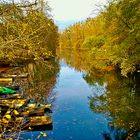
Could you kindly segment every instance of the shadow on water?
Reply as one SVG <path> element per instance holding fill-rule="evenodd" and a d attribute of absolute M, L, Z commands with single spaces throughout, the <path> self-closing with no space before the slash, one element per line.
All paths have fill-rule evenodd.
<path fill-rule="evenodd" d="M 13 82 L 7 86 L 18 86 L 19 91 L 18 92 L 25 98 L 31 100 L 28 102 L 35 104 L 39 106 L 50 103 L 53 103 L 55 99 L 53 95 L 56 94 L 52 91 L 55 87 L 56 82 L 59 74 L 59 64 L 56 60 L 52 60 L 50 61 L 30 63 L 29 63 L 21 67 L 15 67 L 11 69 L 9 69 L 5 72 L 1 74 L 6 75 L 22 75 L 27 73 L 28 75 L 29 76 L 21 77 L 15 77 L 13 78 Z M 3 139 L 9 139 L 12 135 L 12 139 L 33 139 L 33 140 L 38 138 L 39 135 L 41 138 L 44 136 L 42 134 L 46 135 L 46 131 L 50 131 L 54 128 L 53 127 L 51 124 L 46 126 L 47 125 L 36 126 L 31 129 L 28 127 L 29 128 L 25 128 L 25 132 L 21 130 L 16 128 L 16 124 L 14 127 L 16 132 L 11 132 L 13 133 L 6 132 L 3 137 Z M 50 112 L 47 111 L 47 113 L 45 113 L 46 116 L 51 115 Z M 27 118 L 28 120 L 28 116 L 24 118 L 26 119 Z M 41 136 L 40 135 L 41 131 L 42 132 Z M 46 110 L 44 110 L 45 112 L 46 112 Z"/>
<path fill-rule="evenodd" d="M 13 85 L 18 85 L 20 88 L 20 92 L 26 97 L 27 97 L 33 101 L 33 102 L 45 104 L 47 103 L 48 97 L 52 91 L 52 90 L 55 86 L 57 77 L 58 77 L 59 69 L 59 65 L 57 61 L 51 60 L 52 61 L 39 62 L 33 63 L 29 63 L 26 65 L 22 67 L 16 67 L 8 71 L 8 74 L 14 74 L 19 75 L 24 73 L 28 73 L 28 77 L 24 78 L 14 78 L 13 83 Z"/>

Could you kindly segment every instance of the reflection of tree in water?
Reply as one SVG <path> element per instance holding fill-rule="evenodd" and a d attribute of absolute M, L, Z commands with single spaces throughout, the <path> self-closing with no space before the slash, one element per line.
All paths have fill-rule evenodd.
<path fill-rule="evenodd" d="M 24 96 L 26 96 L 31 99 L 35 102 L 41 103 L 45 103 L 47 102 L 47 98 L 48 96 L 51 92 L 55 85 L 58 72 L 59 72 L 59 69 L 58 62 L 53 61 L 45 61 L 47 62 L 42 62 L 30 63 L 23 67 L 17 68 L 9 72 L 13 73 L 11 74 L 15 73 L 16 74 L 29 73 L 29 76 L 26 78 L 17 78 L 14 80 L 14 84 L 16 84 L 20 85 L 22 91 Z"/>
<path fill-rule="evenodd" d="M 71 49 L 63 49 L 65 50 L 61 50 L 58 52 L 58 56 L 61 60 L 62 58 L 67 64 L 68 65 L 71 67 L 72 67 L 79 71 L 84 71 L 89 72 L 92 66 L 92 57 L 93 57 L 91 54 L 90 55 L 88 50 L 84 51 L 86 50 L 79 50 L 75 51 Z"/>
<path fill-rule="evenodd" d="M 138 86 L 140 81 L 137 77 L 134 82 L 133 81 L 129 79 L 123 78 L 122 77 L 109 74 L 105 74 L 105 75 L 101 77 L 97 77 L 99 78 L 97 81 L 96 75 L 85 75 L 84 78 L 89 84 L 94 89 L 97 85 L 100 89 L 100 86 L 104 87 L 103 81 L 108 84 L 107 85 L 106 90 L 101 90 L 105 92 L 101 94 L 99 90 L 94 90 L 94 92 L 93 96 L 89 97 L 90 103 L 90 108 L 95 112 L 99 113 L 103 113 L 107 116 L 108 120 L 111 116 L 112 120 L 109 124 L 110 129 L 110 133 L 104 132 L 103 135 L 104 139 L 108 140 L 112 138 L 116 140 L 131 139 L 132 137 L 136 139 L 138 138 L 138 134 L 140 130 L 140 114 L 139 116 L 140 110 L 140 95 L 139 93 L 140 87 Z"/>
<path fill-rule="evenodd" d="M 116 71 L 111 71 L 111 67 L 103 64 L 104 60 L 101 60 L 100 64 L 98 59 L 98 62 L 94 57 L 94 52 L 86 50 L 82 51 L 82 50 L 63 49 L 65 50 L 60 49 L 59 56 L 62 59 L 70 66 L 75 68 L 76 70 L 80 71 L 84 71 L 83 77 L 92 89 L 94 94 L 93 96 L 89 97 L 90 103 L 90 108 L 95 112 L 100 113 L 104 113 L 110 121 L 110 116 L 112 121 L 108 124 L 110 129 L 110 133 L 106 132 L 103 133 L 103 135 L 104 139 L 109 140 L 113 138 L 113 139 L 118 140 L 129 139 L 133 137 L 138 138 L 138 133 L 137 133 L 140 129 L 140 114 L 139 116 L 140 110 L 140 89 L 139 84 L 140 86 L 140 80 L 138 74 L 137 76 L 132 78 L 133 80 L 128 79 L 126 78 L 122 78 L 119 73 L 114 72 Z"/>

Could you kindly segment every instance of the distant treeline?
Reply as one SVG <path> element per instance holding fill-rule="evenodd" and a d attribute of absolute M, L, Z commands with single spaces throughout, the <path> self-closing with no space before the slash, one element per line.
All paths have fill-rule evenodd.
<path fill-rule="evenodd" d="M 102 66 L 111 66 L 122 69 L 121 70 L 122 76 L 126 76 L 130 73 L 132 73 L 136 71 L 140 68 L 140 1 L 138 0 L 113 0 L 106 5 L 104 10 L 100 12 L 100 14 L 94 18 L 90 18 L 88 19 L 84 22 L 80 22 L 73 25 L 68 28 L 61 34 L 60 41 L 60 50 L 68 48 L 78 52 L 80 50 L 90 51 L 89 52 L 90 58 L 94 61 L 99 62 L 94 65 L 94 66 L 98 68 L 102 68 Z M 101 60 L 102 61 L 102 65 L 100 65 Z"/>
<path fill-rule="evenodd" d="M 0 62 L 4 64 L 14 63 L 21 62 L 25 60 L 32 59 L 39 60 L 37 59 L 47 58 L 55 55 L 56 47 L 58 44 L 58 31 L 57 27 L 52 19 L 50 15 L 50 8 L 45 0 L 34 0 L 34 2 L 20 1 L 19 3 L 10 0 L 8 1 L 0 1 Z"/>

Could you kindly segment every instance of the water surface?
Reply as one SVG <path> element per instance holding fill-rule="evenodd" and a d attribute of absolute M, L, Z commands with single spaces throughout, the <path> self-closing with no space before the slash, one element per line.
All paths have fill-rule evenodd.
<path fill-rule="evenodd" d="M 106 105 L 102 110 L 103 105 L 105 101 L 100 97 L 106 97 L 107 92 L 111 91 L 112 86 L 109 90 L 109 81 L 108 83 L 104 81 L 101 83 L 97 81 L 92 79 L 93 83 L 88 81 L 87 73 L 77 71 L 74 67 L 68 66 L 64 61 L 60 61 L 60 65 L 61 67 L 60 72 L 56 86 L 54 90 L 56 93 L 56 99 L 54 103 L 53 112 L 53 130 L 48 133 L 48 139 L 53 140 L 94 140 L 103 140 L 112 139 L 121 140 L 125 139 L 129 136 L 129 128 L 126 128 L 124 123 L 125 119 L 121 121 L 122 118 L 117 118 L 120 123 L 124 128 L 118 127 L 120 126 L 115 125 L 113 115 L 111 117 L 111 113 Z M 133 124 L 131 121 L 138 121 L 139 117 L 135 119 L 137 120 L 128 119 L 130 122 L 127 121 L 126 123 L 131 123 L 132 126 Z M 135 118 L 136 113 L 132 115 L 135 111 L 129 114 L 130 116 L 125 117 L 131 117 Z M 114 112 L 118 103 L 119 99 L 118 102 L 114 101 L 115 105 L 113 104 L 114 108 Z M 135 139 L 140 138 L 137 133 Z M 93 101 L 96 104 L 93 108 Z M 120 86 L 119 91 L 123 90 Z M 126 98 L 125 95 L 121 98 Z M 100 99 L 96 100 L 98 96 Z M 133 131 L 131 134 L 135 135 Z M 114 91 L 118 93 L 118 90 Z M 129 104 L 127 107 L 129 108 Z M 100 107 L 99 109 L 98 111 L 98 107 Z"/>
<path fill-rule="evenodd" d="M 140 132 L 139 134 L 140 126 L 140 101 L 139 103 L 140 97 L 140 87 L 139 89 L 140 81 L 138 77 L 134 79 L 125 78 L 121 77 L 119 73 L 114 72 L 103 72 L 95 70 L 91 70 L 92 68 L 89 62 L 85 62 L 81 56 L 77 55 L 73 58 L 71 54 L 67 54 L 67 56 L 61 58 L 59 67 L 57 63 L 49 65 L 48 64 L 44 66 L 43 64 L 32 65 L 30 64 L 27 68 L 21 69 L 30 72 L 30 76 L 28 79 L 16 81 L 21 83 L 24 93 L 30 97 L 34 101 L 38 103 L 52 103 L 53 107 L 52 106 L 53 128 L 50 130 L 43 131 L 36 131 L 20 133 L 20 139 L 28 139 L 35 140 L 39 139 L 44 140 L 48 139 L 49 140 L 117 140 L 132 139 L 136 140 L 140 139 Z M 47 138 L 40 135 L 41 132 L 47 133 Z M 67 57 L 71 57 L 74 59 L 67 59 Z"/>
<path fill-rule="evenodd" d="M 65 64 L 61 63 L 61 67 L 58 81 L 55 89 L 56 91 L 56 100 L 54 104 L 53 119 L 53 131 L 49 133 L 48 132 L 48 137 L 53 140 L 60 140 L 67 139 L 65 140 L 71 139 L 76 140 L 76 139 L 80 140 L 91 139 L 103 139 L 102 133 L 106 131 L 108 131 L 108 127 L 107 122 L 108 122 L 105 117 L 101 112 L 101 114 L 95 113 L 90 109 L 88 97 L 92 94 L 92 90 L 88 85 L 83 78 L 83 73 L 79 72 L 78 72 L 74 69 L 69 67 Z M 106 89 L 105 88 L 99 87 L 97 88 L 101 88 L 102 92 Z"/>

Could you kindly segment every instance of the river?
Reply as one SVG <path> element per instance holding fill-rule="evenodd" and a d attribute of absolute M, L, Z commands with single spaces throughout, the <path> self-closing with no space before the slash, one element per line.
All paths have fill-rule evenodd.
<path fill-rule="evenodd" d="M 20 78 L 14 79 L 13 84 L 20 86 L 20 91 L 23 96 L 31 99 L 32 102 L 39 104 L 43 104 L 52 103 L 52 109 L 53 127 L 49 128 L 49 130 L 45 130 L 48 128 L 40 128 L 40 130 L 28 132 L 20 132 L 18 138 L 21 140 L 39 140 L 37 139 L 46 140 L 113 140 L 127 140 L 131 139 L 138 140 L 140 139 L 140 84 L 139 74 L 135 77 L 128 78 L 122 77 L 120 73 L 113 70 L 107 69 L 107 71 L 96 69 L 94 69 L 94 64 L 99 62 L 93 62 L 89 56 L 88 52 L 78 52 L 72 53 L 68 51 L 62 53 L 59 57 L 59 61 L 52 61 L 54 62 L 47 61 L 43 63 L 42 62 L 30 63 L 23 67 L 16 67 L 8 71 L 8 73 L 17 74 L 25 73 L 29 73 L 28 78 Z"/>
<path fill-rule="evenodd" d="M 107 119 L 106 121 L 105 115 L 101 113 L 102 114 L 94 113 L 90 108 L 88 96 L 89 97 L 91 96 L 94 89 L 90 88 L 83 78 L 83 73 L 77 71 L 73 68 L 68 67 L 65 63 L 61 62 L 61 68 L 59 78 L 55 89 L 57 94 L 56 95 L 56 100 L 54 105 L 53 120 L 53 130 L 50 134 L 50 139 L 59 140 L 65 140 L 71 139 L 75 140 L 77 139 L 82 140 L 89 139 L 87 140 L 94 139 L 98 139 L 98 140 L 103 138 L 102 133 L 104 132 L 108 132 Z M 105 85 L 101 87 L 97 85 L 96 89 L 97 88 L 103 92 L 105 91 Z"/>
<path fill-rule="evenodd" d="M 102 76 L 89 75 L 84 71 L 77 69 L 71 65 L 66 63 L 65 59 L 60 59 L 60 70 L 57 75 L 55 84 L 52 88 L 49 99 L 53 105 L 52 109 L 53 125 L 53 129 L 46 131 L 41 131 L 47 133 L 47 137 L 40 137 L 41 140 L 103 140 L 116 140 L 133 139 L 137 140 L 140 139 L 140 135 L 139 131 L 140 121 L 139 123 L 140 118 L 139 111 L 140 105 L 139 101 L 140 97 L 138 93 L 140 88 L 137 88 L 137 84 L 132 84 L 130 80 L 125 80 L 121 77 L 111 73 L 107 73 Z M 30 132 L 21 133 L 21 139 L 29 139 L 36 140 L 40 133 L 40 131 L 33 131 L 32 133 Z"/>

